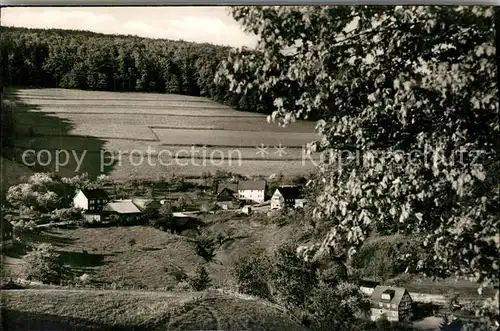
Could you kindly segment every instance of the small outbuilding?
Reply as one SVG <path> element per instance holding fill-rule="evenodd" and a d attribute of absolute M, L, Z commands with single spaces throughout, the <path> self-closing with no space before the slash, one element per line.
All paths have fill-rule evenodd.
<path fill-rule="evenodd" d="M 243 213 L 248 215 L 251 214 L 252 210 L 252 207 L 249 205 L 245 205 L 244 207 L 243 205 L 242 212 Z"/>
<path fill-rule="evenodd" d="M 410 320 L 412 313 L 411 309 L 412 303 L 411 297 L 405 288 L 379 285 L 375 287 L 370 299 L 371 320 L 375 321 L 385 316 L 388 321 L 406 321 Z"/>

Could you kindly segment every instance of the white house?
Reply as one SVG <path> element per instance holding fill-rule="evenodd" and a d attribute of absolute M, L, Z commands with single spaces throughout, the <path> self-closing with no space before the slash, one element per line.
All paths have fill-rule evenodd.
<path fill-rule="evenodd" d="M 254 181 L 242 181 L 238 182 L 238 195 L 240 200 L 247 200 L 252 201 L 257 203 L 261 203 L 265 201 L 266 180 L 256 180 Z"/>
<path fill-rule="evenodd" d="M 380 319 L 384 314 L 388 321 L 406 321 L 410 319 L 412 315 L 412 299 L 408 292 L 405 288 L 384 286 L 380 285 L 373 290 L 370 300 L 371 318 L 374 321 Z"/>
<path fill-rule="evenodd" d="M 303 208 L 306 200 L 301 198 L 301 193 L 299 188 L 295 186 L 285 186 L 277 188 L 276 190 L 271 198 L 271 204 L 270 208 L 273 210 L 277 210 L 282 209 L 286 207 L 295 208 Z"/>
<path fill-rule="evenodd" d="M 84 210 L 84 216 L 85 220 L 89 222 L 99 222 L 103 220 L 103 210 L 104 206 L 109 202 L 109 198 L 105 191 L 101 189 L 95 189 L 89 190 L 85 189 L 83 190 L 79 190 L 73 199 L 73 204 L 75 208 L 79 208 Z"/>
<path fill-rule="evenodd" d="M 256 180 L 254 181 L 240 181 L 237 183 L 225 183 L 219 184 L 217 191 L 218 195 L 222 194 L 226 191 L 227 192 L 234 192 L 234 196 L 239 200 L 243 200 L 252 201 L 256 203 L 263 203 L 265 200 L 266 180 Z M 226 201 L 228 197 L 225 197 Z M 223 196 L 227 196 L 226 194 Z"/>
<path fill-rule="evenodd" d="M 73 199 L 73 204 L 75 208 L 79 208 L 86 211 L 97 211 L 102 210 L 105 205 L 109 202 L 108 196 L 104 190 L 100 189 L 95 189 L 89 190 L 83 189 L 85 190 L 79 190 Z"/>

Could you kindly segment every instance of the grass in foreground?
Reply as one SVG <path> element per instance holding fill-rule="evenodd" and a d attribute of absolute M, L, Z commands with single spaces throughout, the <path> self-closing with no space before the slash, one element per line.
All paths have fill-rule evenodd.
<path fill-rule="evenodd" d="M 303 328 L 277 309 L 260 300 L 239 298 L 213 293 L 193 293 L 118 291 L 56 290 L 14 290 L 4 292 L 2 315 L 8 330 L 80 330 L 198 330 L 303 330 Z"/>

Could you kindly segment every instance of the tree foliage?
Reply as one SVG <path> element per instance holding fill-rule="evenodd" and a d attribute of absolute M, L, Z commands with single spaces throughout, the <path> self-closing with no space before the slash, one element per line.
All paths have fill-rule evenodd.
<path fill-rule="evenodd" d="M 192 277 L 189 278 L 188 281 L 192 289 L 196 291 L 203 291 L 209 288 L 212 284 L 212 282 L 208 273 L 205 267 L 201 266 L 199 266 L 196 271 L 196 274 Z"/>
<path fill-rule="evenodd" d="M 283 125 L 305 116 L 319 118 L 317 128 L 323 139 L 310 145 L 310 151 L 328 153 L 317 177 L 318 188 L 316 216 L 332 223 L 331 231 L 319 247 L 319 253 L 332 246 L 336 252 L 353 253 L 376 228 L 385 234 L 411 233 L 423 236 L 422 244 L 429 253 L 418 261 L 418 270 L 432 276 L 471 276 L 483 285 L 499 283 L 499 250 L 492 237 L 498 235 L 499 187 L 499 134 L 494 17 L 494 8 L 486 6 L 351 6 L 289 7 L 232 7 L 232 13 L 245 29 L 261 36 L 256 53 L 250 54 L 244 50 L 232 52 L 218 74 L 227 78 L 233 91 L 244 94 L 258 86 L 260 92 L 275 96 L 272 118 Z"/>
<path fill-rule="evenodd" d="M 38 212 L 47 212 L 62 208 L 69 208 L 77 189 L 89 187 L 91 185 L 87 175 L 81 175 L 70 178 L 60 177 L 55 174 L 43 173 L 36 173 L 28 178 L 27 182 L 12 186 L 8 190 L 6 198 L 9 204 L 20 209 L 26 208 Z"/>
<path fill-rule="evenodd" d="M 48 284 L 61 284 L 59 283 L 67 277 L 67 270 L 61 262 L 59 256 L 51 245 L 47 244 L 42 244 L 23 257 L 24 263 L 24 271 L 26 279 L 38 281 Z"/>
<path fill-rule="evenodd" d="M 61 30 L 53 29 L 46 30 L 5 27 L 0 27 L 0 65 L 4 74 L 1 78 L 4 86 L 31 86 L 73 88 L 93 90 L 170 93 L 195 96 L 203 96 L 240 110 L 267 112 L 271 110 L 272 101 L 270 97 L 260 100 L 255 91 L 244 96 L 230 91 L 229 86 L 215 83 L 214 78 L 219 65 L 227 56 L 230 47 L 167 40 L 142 38 L 130 36 L 107 35 L 82 31 Z M 8 114 L 2 111 L 3 124 L 7 125 Z"/>

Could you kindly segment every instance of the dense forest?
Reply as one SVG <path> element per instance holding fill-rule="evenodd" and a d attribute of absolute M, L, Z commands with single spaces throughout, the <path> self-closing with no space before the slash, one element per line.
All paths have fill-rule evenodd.
<path fill-rule="evenodd" d="M 100 34 L 84 31 L 49 29 L 50 30 L 4 27 L 0 27 L 0 41 L 1 85 L 8 86 L 51 87 L 111 91 L 132 91 L 180 94 L 194 96 L 203 96 L 240 110 L 271 113 L 273 99 L 270 94 L 262 95 L 257 87 L 245 94 L 232 93 L 227 82 L 214 83 L 214 78 L 220 65 L 229 56 L 230 48 L 206 43 L 200 44 L 182 41 L 143 38 L 134 36 Z"/>

